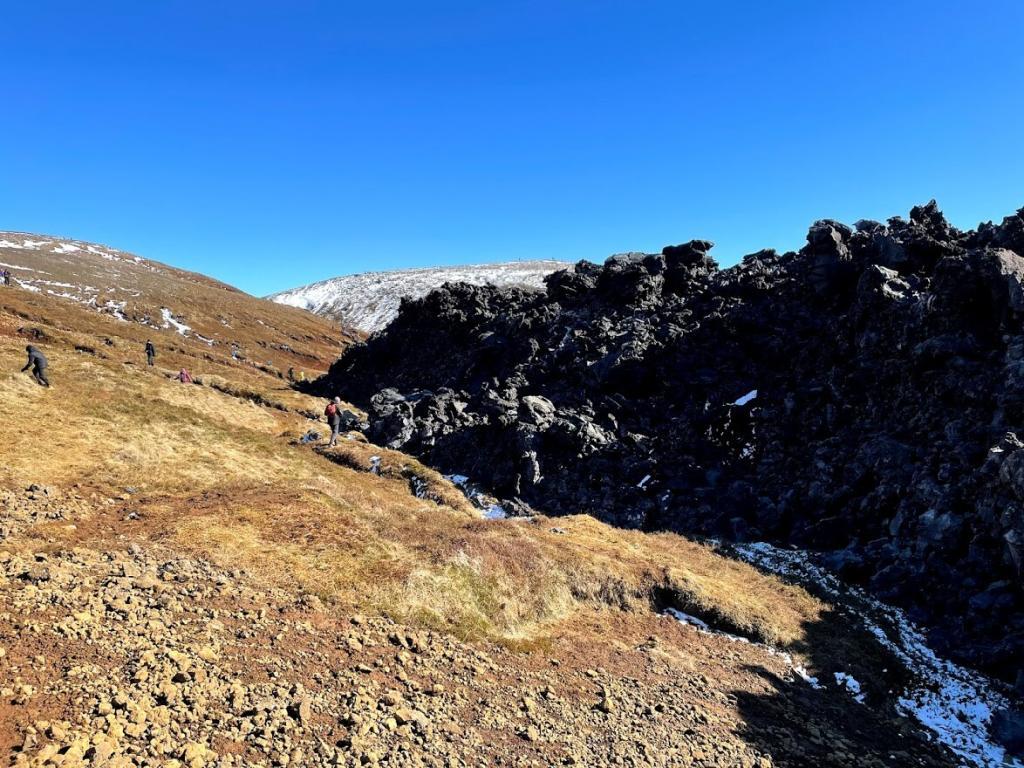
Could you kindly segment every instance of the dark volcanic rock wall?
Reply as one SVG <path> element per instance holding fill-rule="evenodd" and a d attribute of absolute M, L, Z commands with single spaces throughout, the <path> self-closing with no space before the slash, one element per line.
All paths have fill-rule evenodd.
<path fill-rule="evenodd" d="M 350 349 L 320 384 L 325 393 L 341 393 L 369 409 L 374 440 L 414 453 L 445 471 L 465 473 L 517 507 L 557 514 L 585 512 L 618 525 L 788 542 L 821 550 L 843 575 L 910 609 L 912 617 L 932 628 L 932 640 L 957 657 L 1012 680 L 1020 673 L 1024 651 L 1021 575 L 1024 564 L 1024 443 L 1024 375 L 1024 212 L 966 234 L 951 228 L 933 203 L 913 210 L 909 221 L 859 222 L 854 229 L 830 220 L 814 224 L 800 253 L 760 252 L 728 270 L 718 270 L 704 240 L 666 248 L 662 254 L 616 256 L 600 267 L 584 262 L 548 278 L 546 294 L 452 284 L 403 307 L 397 320 L 363 346 Z M 736 404 L 755 388 L 756 398 Z"/>

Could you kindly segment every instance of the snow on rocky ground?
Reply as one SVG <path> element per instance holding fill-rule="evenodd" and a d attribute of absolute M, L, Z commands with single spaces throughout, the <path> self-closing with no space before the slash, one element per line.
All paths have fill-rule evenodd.
<path fill-rule="evenodd" d="M 664 611 L 665 615 L 689 626 L 693 627 L 698 631 L 722 637 L 734 642 L 756 645 L 769 653 L 782 659 L 786 662 L 794 676 L 798 677 L 814 689 L 820 689 L 824 688 L 816 677 L 810 675 L 803 666 L 795 662 L 791 654 L 762 643 L 756 643 L 745 637 L 713 628 L 699 618 L 674 608 L 669 607 Z"/>
<path fill-rule="evenodd" d="M 1009 756 L 990 736 L 988 727 L 994 713 L 1009 706 L 1009 700 L 999 689 L 999 684 L 978 673 L 939 658 L 928 646 L 925 637 L 899 610 L 875 600 L 859 589 L 842 585 L 834 575 L 812 563 L 807 554 L 801 551 L 780 549 L 764 543 L 735 546 L 740 557 L 771 572 L 819 585 L 828 594 L 849 605 L 871 633 L 907 667 L 916 681 L 898 697 L 898 710 L 916 720 L 969 765 L 985 768 L 1023 768 L 1024 763 Z M 860 683 L 839 672 L 835 682 L 860 700 Z"/>
<path fill-rule="evenodd" d="M 103 310 L 111 314 L 120 321 L 127 322 L 127 318 L 124 314 L 124 310 L 126 306 L 126 301 L 117 302 L 109 299 L 103 306 Z"/>
<path fill-rule="evenodd" d="M 861 691 L 860 683 L 854 678 L 848 674 L 843 672 L 835 672 L 834 676 L 836 684 L 844 688 L 860 703 L 864 703 L 865 699 L 865 695 Z"/>
<path fill-rule="evenodd" d="M 490 520 L 498 520 L 508 518 L 508 512 L 492 497 L 480 490 L 477 486 L 473 484 L 467 476 L 458 474 L 446 475 L 447 479 L 460 489 L 474 506 L 481 510 L 483 517 Z"/>
<path fill-rule="evenodd" d="M 372 333 L 385 327 L 397 314 L 402 297 L 419 298 L 447 282 L 464 282 L 481 285 L 543 287 L 543 277 L 571 265 L 565 262 L 550 260 L 533 261 L 440 267 L 364 273 L 333 278 L 268 296 L 273 301 L 305 309 L 334 319 L 368 333 Z"/>
<path fill-rule="evenodd" d="M 0 261 L 0 267 L 17 270 L 25 272 L 29 272 L 40 273 L 40 270 L 38 270 L 21 265 L 17 264 L 8 263 Z"/>
<path fill-rule="evenodd" d="M 163 321 L 163 327 L 168 328 L 173 327 L 181 336 L 187 336 L 191 327 L 177 320 L 174 316 L 173 311 L 166 307 L 161 307 L 161 314 Z"/>
<path fill-rule="evenodd" d="M 758 391 L 759 390 L 755 389 L 750 391 L 741 397 L 734 401 L 733 405 L 737 406 L 741 406 L 745 405 L 758 397 Z"/>

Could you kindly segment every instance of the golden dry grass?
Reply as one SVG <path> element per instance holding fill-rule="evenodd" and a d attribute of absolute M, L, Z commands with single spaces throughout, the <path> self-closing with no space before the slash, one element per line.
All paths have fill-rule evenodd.
<path fill-rule="evenodd" d="M 167 371 L 124 362 L 139 355 L 133 327 L 33 295 L 34 324 L 46 332 L 54 388 L 45 390 L 17 371 L 24 359 L 24 319 L 11 309 L 16 300 L 4 295 L 0 315 L 0 407 L 4 415 L 4 436 L 0 448 L 0 486 L 20 488 L 32 483 L 98 488 L 116 498 L 128 485 L 138 490 L 128 503 L 143 514 L 128 532 L 133 536 L 149 536 L 332 602 L 372 610 L 463 637 L 499 639 L 523 648 L 536 646 L 580 611 L 602 605 L 615 610 L 648 612 L 652 607 L 677 606 L 747 635 L 782 646 L 799 646 L 806 626 L 819 619 L 827 607 L 808 594 L 680 536 L 620 531 L 586 517 L 485 522 L 448 481 L 411 457 L 354 440 L 322 453 L 293 442 L 312 425 L 303 413 L 319 413 L 325 402 L 290 390 L 276 377 L 220 358 L 205 359 L 190 346 L 182 354 L 204 385 L 181 385 L 167 378 L 176 360 L 161 360 Z M 66 526 L 47 528 L 46 535 L 78 544 L 110 534 L 111 528 L 84 525 L 71 532 Z M 413 475 L 427 483 L 428 499 L 413 496 L 408 480 Z M 372 454 L 383 457 L 380 477 L 367 472 Z M 75 352 L 76 344 L 97 350 L 95 354 Z"/>

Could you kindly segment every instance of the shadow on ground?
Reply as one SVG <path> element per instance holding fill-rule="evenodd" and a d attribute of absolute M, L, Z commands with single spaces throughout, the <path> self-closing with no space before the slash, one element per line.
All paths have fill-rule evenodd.
<path fill-rule="evenodd" d="M 834 610 L 823 615 L 822 620 L 806 625 L 805 641 L 793 650 L 808 661 L 808 667 L 821 682 L 820 688 L 798 678 L 786 682 L 764 667 L 748 667 L 749 672 L 762 676 L 772 690 L 768 695 L 756 695 L 744 690 L 732 692 L 744 723 L 739 735 L 756 750 L 771 757 L 773 765 L 800 768 L 815 766 L 840 766 L 852 768 L 903 768 L 909 766 L 955 767 L 965 764 L 946 748 L 931 741 L 914 723 L 896 713 L 895 699 L 909 678 L 903 666 L 865 631 L 840 630 L 847 623 Z M 847 673 L 861 685 L 862 703 L 836 683 L 835 672 Z"/>

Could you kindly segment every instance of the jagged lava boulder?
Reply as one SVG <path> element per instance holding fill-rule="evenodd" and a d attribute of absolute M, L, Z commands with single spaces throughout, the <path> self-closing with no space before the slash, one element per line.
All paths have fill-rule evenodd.
<path fill-rule="evenodd" d="M 841 575 L 908 609 L 912 618 L 930 628 L 933 642 L 960 660 L 1024 685 L 1024 615 L 1021 582 L 1024 554 L 1024 334 L 1024 212 L 966 233 L 951 227 L 933 202 L 887 222 L 815 222 L 799 253 L 758 252 L 731 269 L 718 270 L 706 240 L 668 247 L 660 254 L 625 254 L 598 266 L 585 261 L 548 277 L 545 292 L 450 284 L 402 307 L 397 320 L 362 346 L 351 347 L 318 385 L 324 395 L 339 393 L 369 410 L 373 440 L 416 454 L 442 470 L 468 475 L 519 510 L 559 515 L 585 512 L 616 525 L 790 543 L 818 550 Z"/>

